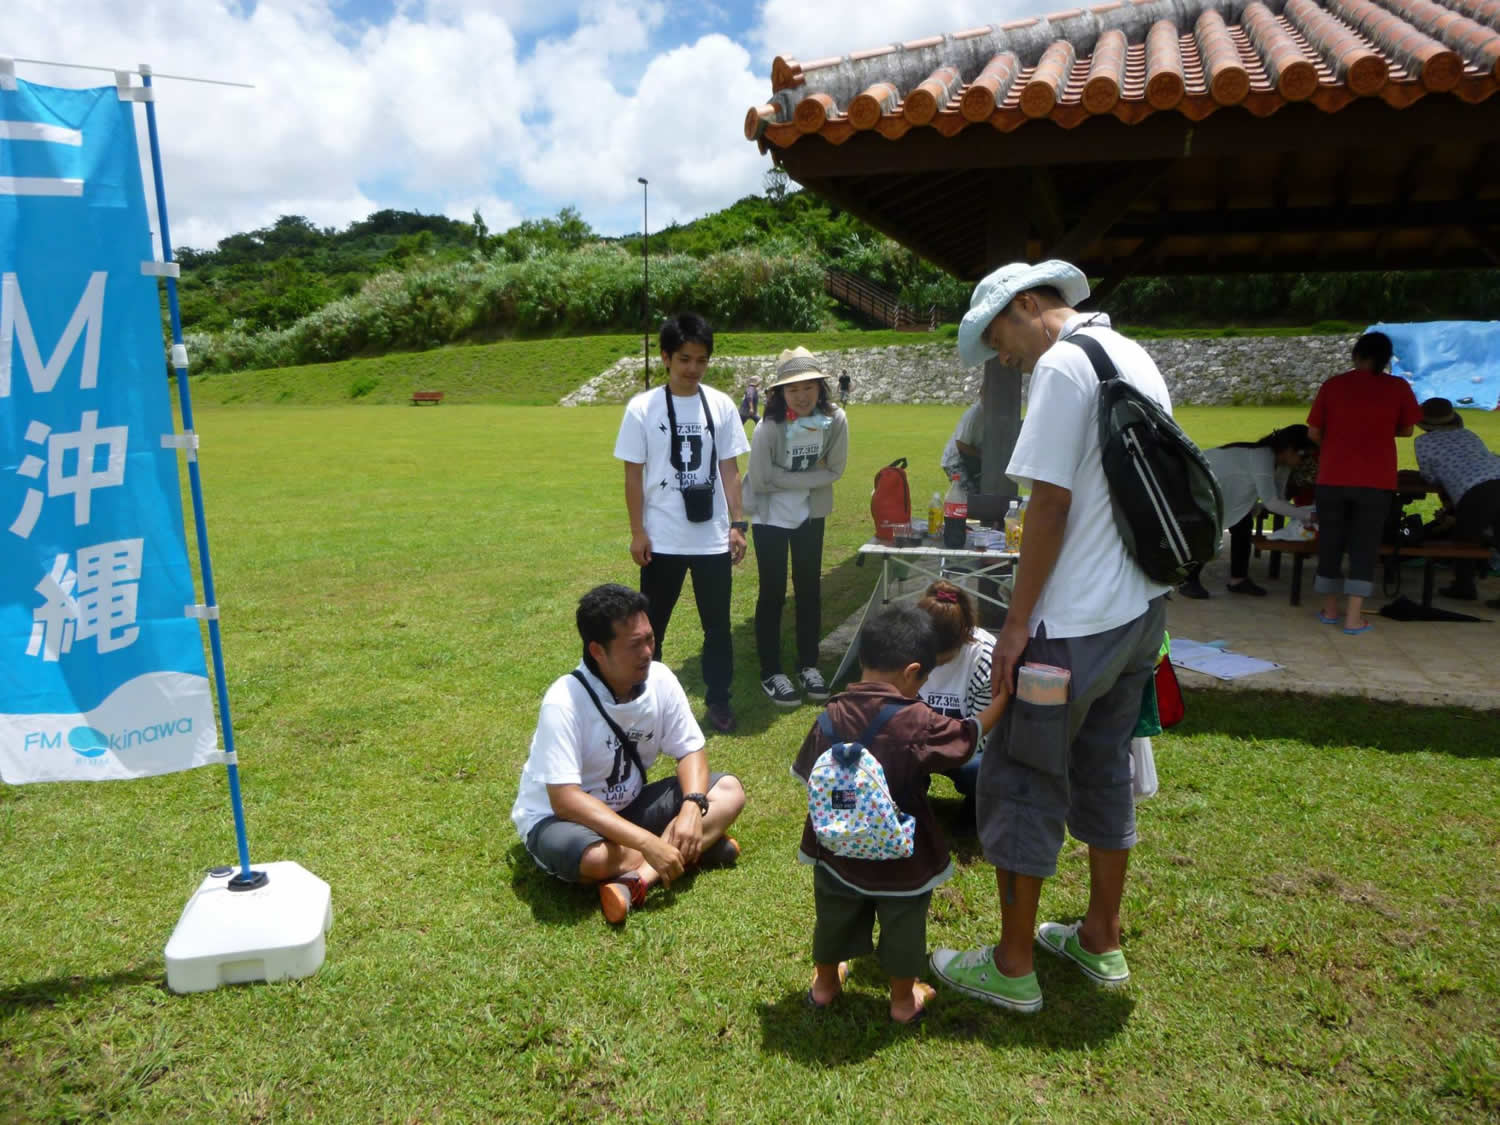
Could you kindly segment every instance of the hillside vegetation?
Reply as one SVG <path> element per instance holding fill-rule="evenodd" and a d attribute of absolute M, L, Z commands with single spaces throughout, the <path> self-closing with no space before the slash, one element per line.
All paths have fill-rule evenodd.
<path fill-rule="evenodd" d="M 313 364 L 456 344 L 637 331 L 642 326 L 641 238 L 601 239 L 577 211 L 567 207 L 554 218 L 531 220 L 492 235 L 476 211 L 472 223 L 402 211 L 381 211 L 342 230 L 316 227 L 301 216 L 283 216 L 273 226 L 225 238 L 212 250 L 181 250 L 183 315 L 196 372 L 207 373 Z M 840 312 L 823 293 L 824 269 L 835 265 L 897 291 L 904 303 L 952 322 L 967 305 L 970 283 L 950 277 L 847 213 L 805 192 L 749 197 L 717 213 L 652 234 L 649 325 L 678 308 L 701 310 L 721 329 L 803 333 L 839 326 Z M 1105 303 L 1113 316 L 1142 328 L 1251 327 L 1491 316 L 1500 299 L 1500 276 L 1491 270 L 1446 273 L 1270 274 L 1236 277 L 1137 278 L 1125 283 Z"/>

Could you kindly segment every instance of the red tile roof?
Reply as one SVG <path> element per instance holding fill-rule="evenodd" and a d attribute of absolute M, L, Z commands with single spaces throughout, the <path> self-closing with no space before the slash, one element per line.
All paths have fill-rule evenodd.
<path fill-rule="evenodd" d="M 781 149 L 814 132 L 836 144 L 870 129 L 892 140 L 922 126 L 948 137 L 982 121 L 1008 133 L 1030 120 L 1046 118 L 1068 129 L 1093 116 L 1109 114 L 1129 125 L 1169 110 L 1196 121 L 1234 105 L 1264 117 L 1292 102 L 1306 102 L 1333 113 L 1359 98 L 1376 97 L 1399 109 L 1435 92 L 1478 103 L 1500 90 L 1500 0 L 1117 0 L 1102 4 L 803 63 L 778 56 L 772 65 L 772 100 L 749 110 L 745 124 L 746 138 Z"/>

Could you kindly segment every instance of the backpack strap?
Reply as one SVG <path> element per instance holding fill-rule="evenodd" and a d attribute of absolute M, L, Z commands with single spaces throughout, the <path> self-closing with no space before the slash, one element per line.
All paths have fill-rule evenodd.
<path fill-rule="evenodd" d="M 597 695 L 579 670 L 575 668 L 571 674 L 581 685 L 618 741 L 614 764 L 607 783 L 612 787 L 629 778 L 632 763 L 639 772 L 644 783 L 646 771 L 641 761 L 636 743 L 619 726 L 604 708 Z"/>
<path fill-rule="evenodd" d="M 910 704 L 909 700 L 902 702 L 888 702 L 883 704 L 858 738 L 854 740 L 861 746 L 868 748 L 891 718 Z M 826 710 L 818 717 L 817 725 L 824 736 L 831 743 L 836 744 L 841 741 L 836 732 L 831 719 Z"/>
<path fill-rule="evenodd" d="M 1103 346 L 1098 340 L 1080 332 L 1075 333 L 1065 338 L 1065 342 L 1075 345 L 1086 353 L 1100 382 L 1107 382 L 1119 378 L 1119 373 Z"/>

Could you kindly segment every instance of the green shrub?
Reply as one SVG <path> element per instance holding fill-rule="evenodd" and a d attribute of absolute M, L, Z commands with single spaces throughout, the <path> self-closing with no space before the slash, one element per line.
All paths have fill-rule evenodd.
<path fill-rule="evenodd" d="M 371 376 L 361 376 L 353 381 L 350 387 L 349 398 L 356 399 L 363 397 L 379 387 L 379 381 Z"/>
<path fill-rule="evenodd" d="M 383 273 L 369 279 L 355 295 L 334 300 L 285 328 L 255 331 L 241 321 L 218 333 L 192 335 L 195 371 L 229 371 L 325 362 L 393 351 L 420 351 L 458 342 L 499 338 L 634 331 L 641 329 L 642 263 L 619 246 L 592 244 L 570 252 L 539 253 L 522 261 L 457 261 L 426 270 Z M 675 253 L 651 261 L 651 326 L 672 310 L 695 309 L 722 330 L 751 327 L 773 331 L 816 331 L 825 310 L 822 267 L 810 255 L 741 248 L 699 258 Z"/>

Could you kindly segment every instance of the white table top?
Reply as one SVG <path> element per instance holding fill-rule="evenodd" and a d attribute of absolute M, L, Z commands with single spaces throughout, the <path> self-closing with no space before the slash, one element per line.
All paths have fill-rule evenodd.
<path fill-rule="evenodd" d="M 881 556 L 968 558 L 996 560 L 1014 560 L 1019 558 L 1019 553 L 998 549 L 949 548 L 942 546 L 940 542 L 918 546 L 898 546 L 892 543 L 872 539 L 858 547 L 858 553 Z"/>

